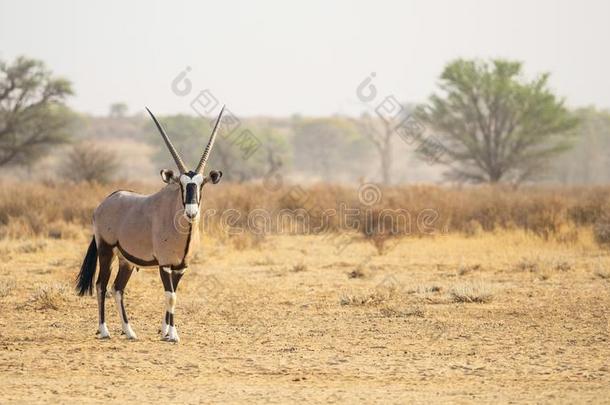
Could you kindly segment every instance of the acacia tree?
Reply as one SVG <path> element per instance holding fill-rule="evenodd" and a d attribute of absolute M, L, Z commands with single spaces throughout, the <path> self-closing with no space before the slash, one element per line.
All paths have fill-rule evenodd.
<path fill-rule="evenodd" d="M 25 57 L 18 57 L 11 65 L 0 59 L 0 166 L 8 164 L 21 163 L 29 163 L 41 156 L 44 151 L 50 146 L 65 141 L 68 135 L 66 129 L 71 121 L 71 115 L 64 103 L 67 96 L 73 94 L 70 82 L 64 79 L 53 76 L 51 72 L 46 69 L 43 62 Z"/>
<path fill-rule="evenodd" d="M 453 180 L 475 182 L 489 182 L 510 181 L 518 183 L 536 176 L 546 165 L 550 159 L 569 148 L 567 136 L 577 124 L 577 119 L 565 108 L 563 100 L 557 98 L 548 87 L 549 74 L 545 73 L 530 81 L 522 78 L 522 63 L 503 60 L 480 61 L 459 59 L 447 65 L 440 78 L 440 87 L 444 94 L 431 96 L 429 105 L 418 108 L 417 115 L 443 145 L 443 153 L 437 161 L 449 167 L 446 176 Z"/>

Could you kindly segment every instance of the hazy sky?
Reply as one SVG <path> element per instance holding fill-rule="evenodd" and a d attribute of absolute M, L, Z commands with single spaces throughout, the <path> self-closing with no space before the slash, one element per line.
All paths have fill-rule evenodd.
<path fill-rule="evenodd" d="M 133 112 L 147 105 L 159 113 L 191 112 L 190 101 L 206 88 L 223 101 L 238 115 L 266 115 L 356 113 L 363 108 L 356 98 L 356 87 L 371 71 L 376 73 L 375 83 L 381 96 L 393 94 L 402 101 L 424 101 L 435 88 L 437 78 L 446 62 L 457 57 L 500 57 L 524 60 L 528 76 L 550 70 L 552 87 L 573 106 L 592 105 L 610 109 L 610 2 L 606 1 L 313 1 L 85 1 L 0 1 L 0 58 L 10 60 L 22 54 L 44 60 L 54 72 L 73 80 L 77 94 L 69 103 L 80 111 L 105 114 L 111 102 L 125 101 Z M 175 95 L 171 89 L 171 81 L 188 66 L 192 90 L 187 96 Z"/>

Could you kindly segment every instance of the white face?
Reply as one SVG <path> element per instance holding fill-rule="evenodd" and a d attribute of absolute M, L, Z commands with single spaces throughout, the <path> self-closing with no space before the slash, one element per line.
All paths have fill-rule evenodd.
<path fill-rule="evenodd" d="M 184 214 L 188 219 L 194 219 L 199 215 L 200 193 L 201 187 L 204 180 L 203 174 L 195 174 L 192 178 L 187 174 L 183 174 L 179 177 L 183 192 Z"/>

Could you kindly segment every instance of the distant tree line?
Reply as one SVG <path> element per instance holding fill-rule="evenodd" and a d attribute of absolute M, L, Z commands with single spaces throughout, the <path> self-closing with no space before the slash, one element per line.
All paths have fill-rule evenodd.
<path fill-rule="evenodd" d="M 447 64 L 439 79 L 438 92 L 433 94 L 426 104 L 407 106 L 408 117 L 421 129 L 415 135 L 422 144 L 433 137 L 442 149 L 432 164 L 444 168 L 445 181 L 482 183 L 538 181 L 542 180 L 569 183 L 590 183 L 610 181 L 610 161 L 606 152 L 610 150 L 610 113 L 589 108 L 569 111 L 562 100 L 550 90 L 548 72 L 527 80 L 520 62 L 501 60 L 480 61 L 459 59 Z M 341 116 L 324 117 L 240 118 L 244 129 L 248 129 L 260 141 L 256 152 L 248 156 L 228 137 L 220 135 L 209 166 L 222 170 L 228 180 L 241 182 L 264 178 L 271 172 L 280 171 L 305 181 L 351 182 L 362 180 L 391 184 L 401 180 L 403 173 L 413 169 L 415 160 L 428 161 L 430 150 L 402 142 L 399 130 L 372 112 L 356 118 Z M 105 139 L 126 138 L 156 147 L 155 166 L 172 165 L 152 122 L 141 113 L 129 114 L 127 105 L 121 102 L 110 105 L 108 116 L 89 116 L 72 112 L 66 105 L 67 98 L 73 94 L 71 83 L 49 71 L 41 61 L 20 57 L 10 63 L 0 60 L 0 166 L 32 165 L 56 146 L 70 142 L 74 144 L 61 160 L 63 177 L 77 181 L 111 181 L 122 166 L 114 153 L 98 144 Z M 159 116 L 164 126 L 185 159 L 193 162 L 198 158 L 210 132 L 209 121 L 193 115 Z"/>

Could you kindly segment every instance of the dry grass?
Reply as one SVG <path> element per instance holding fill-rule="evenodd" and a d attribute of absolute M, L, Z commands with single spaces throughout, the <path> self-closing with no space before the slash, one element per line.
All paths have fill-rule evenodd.
<path fill-rule="evenodd" d="M 307 271 L 307 265 L 301 262 L 301 263 L 294 264 L 291 268 L 290 271 L 296 273 Z"/>
<path fill-rule="evenodd" d="M 486 233 L 501 230 L 522 229 L 546 240 L 550 239 L 569 244 L 577 243 L 580 229 L 595 226 L 597 242 L 604 244 L 610 234 L 604 220 L 606 212 L 610 212 L 610 188 L 535 188 L 473 187 L 459 188 L 432 186 L 406 186 L 382 188 L 382 199 L 372 207 L 361 205 L 356 188 L 320 184 L 301 188 L 297 194 L 294 186 L 287 186 L 272 192 L 259 184 L 222 184 L 206 191 L 205 209 L 215 210 L 217 214 L 206 217 L 205 226 L 207 234 L 226 235 L 226 229 L 222 229 L 220 214 L 231 208 L 242 214 L 234 222 L 234 226 L 245 231 L 229 238 L 236 249 L 258 248 L 264 241 L 264 235 L 281 232 L 288 234 L 309 234 L 324 231 L 358 230 L 371 242 L 379 254 L 386 254 L 397 236 L 411 235 L 420 236 L 457 232 L 473 237 L 480 237 Z M 89 233 L 93 209 L 109 194 L 116 189 L 131 189 L 143 192 L 155 192 L 162 184 L 116 184 L 108 185 L 86 184 L 18 184 L 3 182 L 0 186 L 0 239 L 26 239 L 34 237 L 73 239 Z M 346 209 L 358 209 L 357 217 L 347 221 L 338 215 L 324 217 L 319 213 L 329 209 L 340 211 L 342 205 Z M 256 209 L 265 209 L 269 220 L 260 220 L 254 224 L 249 215 Z"/>
<path fill-rule="evenodd" d="M 517 271 L 531 272 L 535 272 L 539 271 L 540 267 L 538 263 L 535 261 L 531 259 L 523 258 L 517 263 L 515 267 Z"/>
<path fill-rule="evenodd" d="M 595 275 L 601 279 L 606 280 L 610 280 L 610 271 L 601 269 L 597 269 L 594 273 Z"/>
<path fill-rule="evenodd" d="M 67 302 L 71 294 L 71 289 L 65 284 L 54 283 L 50 285 L 43 285 L 36 288 L 26 304 L 38 310 L 58 310 Z"/>
<path fill-rule="evenodd" d="M 471 283 L 466 283 L 454 286 L 449 292 L 452 302 L 459 303 L 486 303 L 491 302 L 495 291 L 495 289 L 489 284 L 478 282 Z"/>
<path fill-rule="evenodd" d="M 602 218 L 600 218 L 595 222 L 593 230 L 594 230 L 594 234 L 596 242 L 601 246 L 610 247 L 610 222 L 605 213 Z"/>
<path fill-rule="evenodd" d="M 368 277 L 369 273 L 365 268 L 363 265 L 360 265 L 350 272 L 347 273 L 348 278 L 353 279 L 364 278 Z"/>
<path fill-rule="evenodd" d="M 7 297 L 12 293 L 16 286 L 16 282 L 12 280 L 4 280 L 0 281 L 0 299 Z"/>
<path fill-rule="evenodd" d="M 380 314 L 385 317 L 396 318 L 407 318 L 411 317 L 424 318 L 425 316 L 425 310 L 421 307 L 413 307 L 405 309 L 398 309 L 390 306 L 386 306 L 379 309 Z"/>
<path fill-rule="evenodd" d="M 24 243 L 38 244 L 37 240 L 1 241 L 11 256 L 3 258 L 1 279 L 8 295 L 0 300 L 0 307 L 9 309 L 0 318 L 1 402 L 14 403 L 163 402 L 264 403 L 271 402 L 328 403 L 507 402 L 594 403 L 610 395 L 610 381 L 607 315 L 610 311 L 608 281 L 593 275 L 593 270 L 610 268 L 610 256 L 597 246 L 591 231 L 581 234 L 577 243 L 567 244 L 518 229 L 468 237 L 455 233 L 436 237 L 408 238 L 380 257 L 362 237 L 339 253 L 321 236 L 268 236 L 263 249 L 237 249 L 228 241 L 205 236 L 199 250 L 206 255 L 205 261 L 192 264 L 180 284 L 175 317 L 182 341 L 176 346 L 159 340 L 158 332 L 165 298 L 157 270 L 143 269 L 132 275 L 125 298 L 126 309 L 139 340 L 131 343 L 122 336 L 119 318 L 113 300 L 106 300 L 106 314 L 112 340 L 97 340 L 97 313 L 95 297 L 76 297 L 68 284 L 75 278 L 89 240 L 43 239 L 45 247 L 33 253 L 14 253 Z M 538 263 L 539 271 L 514 271 L 523 256 Z M 345 274 L 363 265 L 368 276 L 349 279 Z M 460 263 L 481 266 L 458 277 Z M 538 275 L 548 271 L 551 282 L 538 282 Z M 289 271 L 298 264 L 306 264 L 307 271 Z M 453 302 L 453 293 L 459 293 L 459 302 Z M 558 269 L 569 262 L 569 270 Z M 87 380 L 86 386 L 73 382 Z"/>
<path fill-rule="evenodd" d="M 340 304 L 344 306 L 378 306 L 382 304 L 387 303 L 395 297 L 397 293 L 397 289 L 387 288 L 376 288 L 375 290 L 364 293 L 352 294 L 354 293 L 343 293 L 340 298 Z"/>
<path fill-rule="evenodd" d="M 457 270 L 457 274 L 461 276 L 468 274 L 474 271 L 477 271 L 481 269 L 481 265 L 480 264 L 476 264 L 466 265 L 461 264 Z"/>

